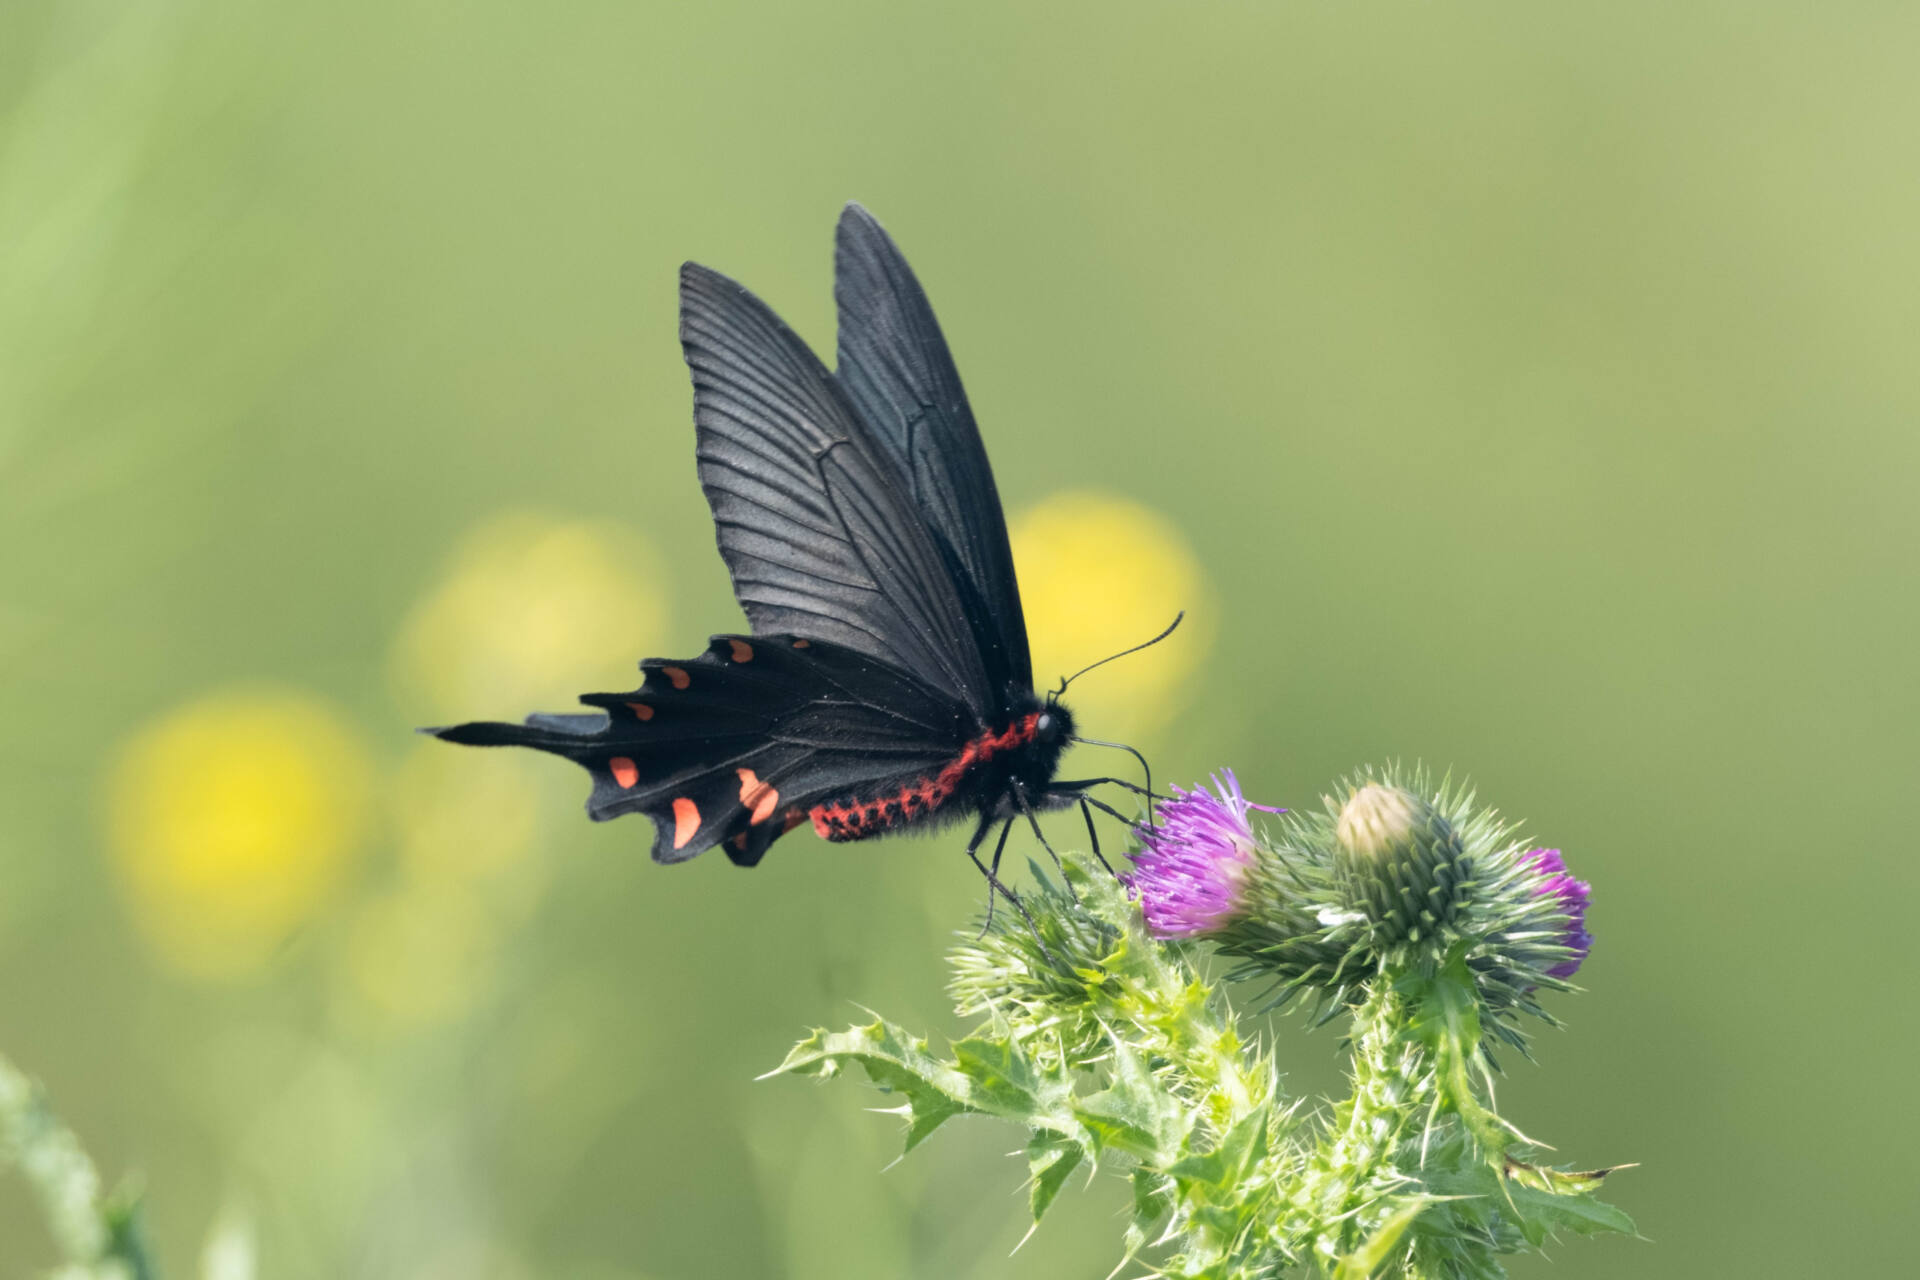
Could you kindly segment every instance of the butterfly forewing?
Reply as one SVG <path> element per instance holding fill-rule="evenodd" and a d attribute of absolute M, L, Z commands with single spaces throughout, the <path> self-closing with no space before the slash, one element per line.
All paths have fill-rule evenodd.
<path fill-rule="evenodd" d="M 794 633 L 838 643 L 909 671 L 973 708 L 983 722 L 993 708 L 992 686 L 944 553 L 933 539 L 896 468 L 861 423 L 833 378 L 801 340 L 760 301 L 737 283 L 694 263 L 682 271 L 682 343 L 694 383 L 698 468 L 736 594 L 757 634 Z"/>
<path fill-rule="evenodd" d="M 929 528 L 948 545 L 979 602 L 972 615 L 983 627 L 983 651 L 996 689 L 1033 687 L 1024 619 L 1004 517 L 993 475 L 956 367 L 923 288 L 890 237 L 865 208 L 851 203 L 843 212 L 837 228 L 835 286 L 838 315 L 838 378 L 864 424 L 887 446 Z"/>

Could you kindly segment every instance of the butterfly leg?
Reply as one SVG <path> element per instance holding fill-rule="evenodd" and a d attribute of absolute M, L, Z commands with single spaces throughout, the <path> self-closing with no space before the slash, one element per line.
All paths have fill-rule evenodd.
<path fill-rule="evenodd" d="M 1083 815 L 1087 818 L 1090 834 L 1093 830 L 1090 808 L 1096 808 L 1114 818 L 1130 830 L 1137 826 L 1137 821 L 1129 817 L 1098 798 L 1081 791 L 1077 798 L 1081 806 Z M 1095 836 L 1094 841 L 1094 852 L 1111 875 L 1115 874 L 1111 866 L 1101 854 Z"/>
<path fill-rule="evenodd" d="M 1066 875 L 1062 861 L 1044 835 L 1026 793 L 1025 786 L 1016 783 L 1013 789 L 1013 795 L 1042 847 L 1047 851 L 1061 873 L 1062 881 L 1066 886 L 1073 900 L 1077 904 L 1079 900 L 1077 892 Z"/>
<path fill-rule="evenodd" d="M 1151 767 L 1143 754 L 1135 748 L 1127 744 L 1075 736 L 1073 740 L 1076 742 L 1124 751 L 1131 755 L 1141 764 L 1145 778 L 1146 790 L 1149 794 L 1148 815 L 1150 826 L 1155 825 L 1152 804 L 1154 788 Z"/>
<path fill-rule="evenodd" d="M 1018 895 L 1001 881 L 992 869 L 980 860 L 977 850 L 992 825 L 992 818 L 984 814 L 968 843 L 966 853 L 990 884 L 991 891 L 998 894 L 1012 904 L 1025 921 L 1043 956 L 1051 963 L 1058 963 L 1046 946 L 1034 919 Z"/>
<path fill-rule="evenodd" d="M 1012 826 L 1012 820 L 1008 819 L 1003 823 L 998 841 L 990 865 L 988 876 L 990 882 L 997 876 L 1002 858 Z M 995 894 L 990 893 L 986 915 L 978 937 L 983 937 L 991 927 L 993 919 Z"/>
<path fill-rule="evenodd" d="M 1111 876 L 1116 874 L 1105 858 L 1101 850 L 1092 814 L 1092 810 L 1087 798 L 1084 794 L 1079 797 L 1079 805 L 1088 831 L 1091 851 Z"/>
<path fill-rule="evenodd" d="M 997 875 L 1013 824 L 1013 820 L 1009 818 L 1003 822 L 1000 834 L 989 868 Z"/>
<path fill-rule="evenodd" d="M 1099 809 L 1131 829 L 1139 825 L 1137 819 L 1131 818 L 1097 797 L 1083 793 L 1076 798 L 1083 806 L 1088 805 Z"/>
<path fill-rule="evenodd" d="M 1100 809 L 1130 828 L 1138 825 L 1137 820 L 1120 813 L 1116 809 L 1088 793 L 1092 787 L 1109 783 L 1116 784 L 1130 791 L 1147 797 L 1147 825 L 1150 829 L 1157 824 L 1151 801 L 1155 798 L 1168 798 L 1134 785 L 1122 779 L 1112 778 L 1091 778 L 1052 783 L 1048 789 L 1052 792 L 1073 793 L 1084 809 L 1088 803 Z"/>
<path fill-rule="evenodd" d="M 1128 780 L 1114 777 L 1096 777 L 1084 779 L 1052 782 L 1048 787 L 1048 791 L 1071 791 L 1082 790 L 1095 785 L 1110 784 L 1119 786 L 1132 793 L 1154 800 L 1170 800 L 1171 796 L 1145 788 Z"/>

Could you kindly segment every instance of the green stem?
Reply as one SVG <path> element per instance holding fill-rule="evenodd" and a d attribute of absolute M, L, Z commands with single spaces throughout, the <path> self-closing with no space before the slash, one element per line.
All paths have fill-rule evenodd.
<path fill-rule="evenodd" d="M 1377 981 L 1366 1000 L 1353 1013 L 1353 1092 L 1336 1108 L 1332 1125 L 1314 1153 L 1296 1209 L 1309 1236 L 1309 1249 L 1331 1272 L 1354 1271 L 1352 1255 L 1379 1252 L 1383 1234 L 1389 1246 L 1419 1213 L 1419 1202 L 1406 1196 L 1414 1181 L 1397 1167 L 1396 1154 L 1424 1115 L 1431 1111 L 1437 1090 L 1432 1052 L 1420 1041 L 1406 1034 L 1411 1012 L 1405 995 L 1389 982 Z"/>
<path fill-rule="evenodd" d="M 1477 993 L 1462 951 L 1455 950 L 1431 976 L 1407 976 L 1398 985 L 1414 1002 L 1411 1026 L 1433 1053 L 1438 1087 L 1435 1111 L 1450 1111 L 1457 1115 L 1489 1164 L 1497 1170 L 1503 1168 L 1505 1154 L 1515 1141 L 1530 1141 L 1483 1102 L 1474 1081 L 1475 1070 L 1486 1073 L 1481 1049 L 1480 1008 Z"/>

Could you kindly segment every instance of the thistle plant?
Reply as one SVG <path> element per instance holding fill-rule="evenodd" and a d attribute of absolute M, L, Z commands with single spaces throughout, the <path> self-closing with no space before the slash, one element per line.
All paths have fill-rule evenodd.
<path fill-rule="evenodd" d="M 1180 790 L 1138 829 L 1133 871 L 1116 879 L 1093 860 L 1065 853 L 1057 881 L 1035 867 L 1028 920 L 1003 913 L 951 949 L 951 997 L 972 1028 L 941 1051 L 887 1019 L 802 1040 L 775 1072 L 830 1077 L 858 1064 L 872 1084 L 897 1098 L 909 1152 L 956 1116 L 992 1117 L 1024 1128 L 1030 1212 L 1036 1227 L 1072 1173 L 1107 1169 L 1131 1181 L 1132 1206 L 1115 1267 L 1184 1280 L 1258 1280 L 1284 1276 L 1501 1277 L 1501 1256 L 1540 1248 L 1555 1234 L 1633 1233 L 1629 1218 L 1594 1195 L 1609 1170 L 1574 1172 L 1545 1162 L 1543 1147 L 1495 1109 L 1496 1054 L 1526 1053 L 1528 1019 L 1553 1024 L 1539 997 L 1564 990 L 1593 945 L 1585 926 L 1589 887 L 1573 877 L 1559 851 L 1534 847 L 1464 788 L 1397 768 L 1347 778 L 1316 812 L 1290 813 L 1246 801 L 1230 771 L 1206 789 Z M 1272 1036 L 1245 1028 L 1296 997 L 1309 1027 L 1344 1018 L 1350 1092 L 1342 1099 L 1289 1099 L 1282 1092 Z"/>
<path fill-rule="evenodd" d="M 105 1193 L 99 1173 L 74 1134 L 52 1112 L 41 1089 L 0 1056 L 0 1172 L 16 1167 L 34 1191 L 63 1264 L 52 1274 L 53 1280 L 152 1280 L 155 1274 L 138 1221 L 138 1187 L 131 1183 Z"/>

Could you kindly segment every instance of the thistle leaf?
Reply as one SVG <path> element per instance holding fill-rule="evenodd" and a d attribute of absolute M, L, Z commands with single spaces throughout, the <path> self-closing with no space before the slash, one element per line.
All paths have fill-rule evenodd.
<path fill-rule="evenodd" d="M 954 1066 L 969 1085 L 968 1104 L 976 1110 L 1025 1123 L 1070 1131 L 1070 1122 L 1063 1124 L 1062 1103 L 1072 1086 L 1038 1066 L 1004 1028 L 996 1027 L 993 1034 L 967 1038 L 953 1043 Z"/>
<path fill-rule="evenodd" d="M 1539 1247 L 1549 1233 L 1561 1228 L 1580 1235 L 1611 1233 L 1637 1235 L 1636 1225 L 1625 1212 L 1584 1192 L 1570 1195 L 1552 1193 L 1516 1183 L 1509 1186 L 1509 1198 L 1521 1230 L 1530 1244 Z"/>
<path fill-rule="evenodd" d="M 891 1023 L 884 1020 L 836 1034 L 819 1029 L 792 1049 L 783 1063 L 768 1075 L 784 1073 L 828 1078 L 837 1074 L 848 1061 L 862 1065 L 871 1081 L 884 1092 L 904 1095 L 909 1123 L 904 1149 L 910 1151 L 953 1115 L 989 1109 L 978 1104 L 975 1085 L 967 1076 L 927 1052 L 924 1040 L 918 1040 Z"/>
<path fill-rule="evenodd" d="M 1334 1280 L 1368 1280 L 1376 1274 L 1394 1251 L 1409 1228 L 1433 1202 L 1425 1197 L 1417 1197 L 1410 1200 L 1387 1218 L 1362 1245 L 1341 1259 L 1334 1273 Z"/>
<path fill-rule="evenodd" d="M 1161 1168 L 1172 1161 L 1191 1122 L 1182 1103 L 1157 1078 L 1146 1070 L 1137 1053 L 1117 1035 L 1112 1041 L 1110 1084 L 1105 1090 L 1072 1101 L 1073 1113 L 1091 1136 L 1096 1148 L 1121 1151 L 1147 1164 Z"/>
<path fill-rule="evenodd" d="M 1054 1200 L 1065 1181 L 1083 1160 L 1083 1153 L 1079 1143 L 1060 1135 L 1037 1130 L 1031 1138 L 1027 1150 L 1031 1180 L 1030 1209 L 1033 1221 L 1037 1224 Z"/>
<path fill-rule="evenodd" d="M 1135 1256 L 1150 1243 L 1154 1227 L 1173 1213 L 1175 1202 L 1168 1179 L 1157 1171 L 1137 1166 L 1131 1173 L 1132 1203 L 1131 1219 L 1125 1233 L 1126 1260 Z"/>

